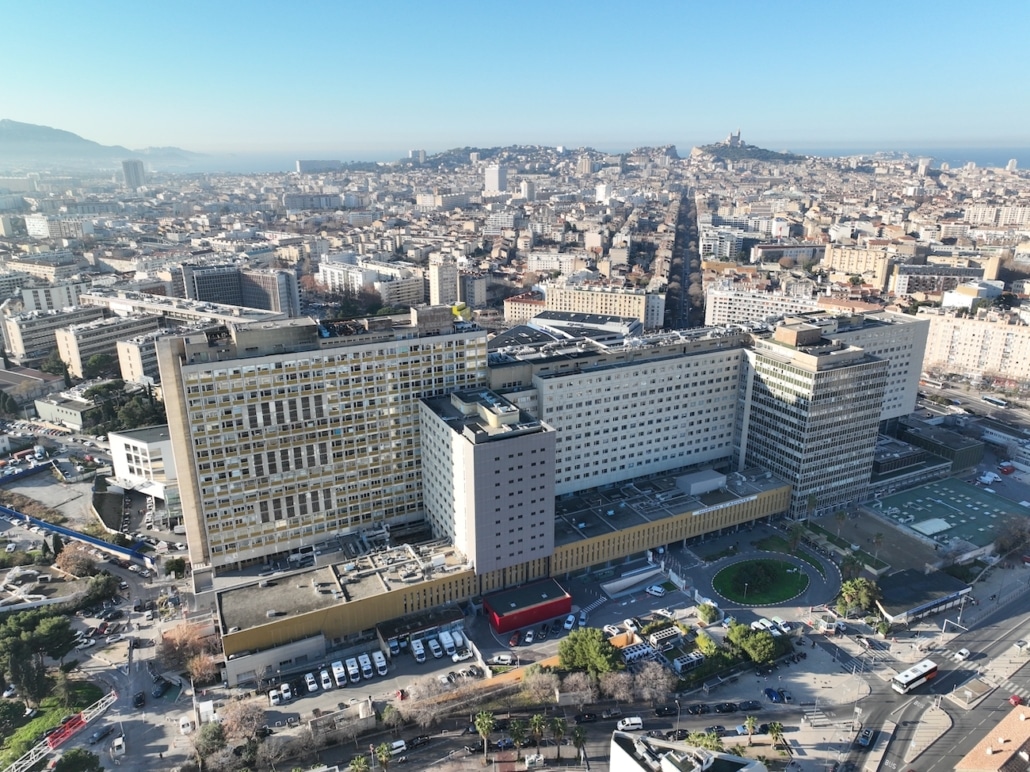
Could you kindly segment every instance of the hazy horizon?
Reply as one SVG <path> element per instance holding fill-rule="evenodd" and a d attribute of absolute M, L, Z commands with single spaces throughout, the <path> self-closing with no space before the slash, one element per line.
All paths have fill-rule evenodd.
<path fill-rule="evenodd" d="M 101 6 L 54 0 L 46 8 L 61 24 L 40 26 L 39 8 L 20 3 L 5 10 L 5 61 L 24 75 L 6 84 L 3 111 L 10 119 L 64 129 L 99 143 L 134 148 L 175 146 L 203 154 L 287 153 L 316 158 L 335 146 L 367 159 L 417 149 L 530 144 L 607 148 L 713 142 L 740 128 L 747 142 L 772 149 L 1030 147 L 1030 89 L 1022 72 L 1020 33 L 1030 19 L 1030 4 L 1008 0 L 983 6 L 873 0 L 860 7 L 789 0 L 721 5 L 660 0 L 638 7 L 608 1 L 557 4 L 531 0 L 516 7 L 456 0 L 440 5 L 399 2 L 356 4 L 308 0 L 288 6 L 266 1 L 212 4 L 189 0 L 170 6 L 114 0 Z"/>

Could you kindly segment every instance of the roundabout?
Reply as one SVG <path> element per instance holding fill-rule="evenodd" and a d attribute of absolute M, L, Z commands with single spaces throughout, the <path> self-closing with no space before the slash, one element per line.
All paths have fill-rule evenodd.
<path fill-rule="evenodd" d="M 748 606 L 777 605 L 797 597 L 808 588 L 810 580 L 806 572 L 793 563 L 786 560 L 762 557 L 737 561 L 718 571 L 711 579 L 712 587 L 719 595 L 732 602 Z"/>

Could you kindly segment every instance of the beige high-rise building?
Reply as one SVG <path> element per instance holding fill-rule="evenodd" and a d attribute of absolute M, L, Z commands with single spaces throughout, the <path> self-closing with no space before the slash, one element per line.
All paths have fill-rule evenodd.
<path fill-rule="evenodd" d="M 459 272 L 456 264 L 453 260 L 433 258 L 430 263 L 429 271 L 430 305 L 452 305 L 458 302 L 459 297 L 458 280 Z"/>
<path fill-rule="evenodd" d="M 882 248 L 875 248 L 835 245 L 831 244 L 826 246 L 820 266 L 831 273 L 831 279 L 835 273 L 844 278 L 857 275 L 863 278 L 864 282 L 873 285 L 882 291 L 887 289 L 892 267 L 899 260 L 899 256 Z"/>
<path fill-rule="evenodd" d="M 309 318 L 233 326 L 158 341 L 158 357 L 178 475 L 190 554 L 195 570 L 236 567 L 291 553 L 337 534 L 357 533 L 363 529 L 421 521 L 423 516 L 418 400 L 485 385 L 487 378 L 486 332 L 454 318 L 449 307 L 412 309 L 410 323 L 396 326 L 386 318 L 322 325 Z"/>
<path fill-rule="evenodd" d="M 86 377 L 89 361 L 93 356 L 106 355 L 113 361 L 117 361 L 117 347 L 120 340 L 157 331 L 160 325 L 160 316 L 143 316 L 141 317 L 116 317 L 63 327 L 55 330 L 55 342 L 61 358 L 68 366 L 69 373 L 78 378 Z"/>
<path fill-rule="evenodd" d="M 929 321 L 928 341 L 922 368 L 927 372 L 954 373 L 974 378 L 987 376 L 1010 382 L 1013 386 L 1030 383 L 1030 326 L 1014 322 L 1008 314 L 992 314 L 983 318 L 959 317 L 950 312 L 939 309 L 921 308 L 918 317 Z"/>
<path fill-rule="evenodd" d="M 546 310 L 638 318 L 647 330 L 661 329 L 664 323 L 665 303 L 665 293 L 653 293 L 640 289 L 599 286 L 557 285 L 548 285 L 545 289 L 545 298 Z"/>

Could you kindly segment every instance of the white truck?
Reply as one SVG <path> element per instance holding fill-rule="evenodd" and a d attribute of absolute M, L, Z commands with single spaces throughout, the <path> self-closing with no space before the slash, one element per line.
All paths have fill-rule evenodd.
<path fill-rule="evenodd" d="M 347 673 L 342 661 L 335 661 L 331 665 L 333 676 L 338 687 L 342 688 L 347 685 Z"/>
<path fill-rule="evenodd" d="M 450 632 L 446 631 L 442 631 L 439 635 L 439 641 L 443 648 L 446 655 L 451 656 L 456 652 L 454 640 Z"/>
<path fill-rule="evenodd" d="M 356 684 L 360 682 L 361 678 L 361 671 L 356 658 L 348 658 L 345 663 L 346 665 L 347 673 L 350 683 Z"/>
<path fill-rule="evenodd" d="M 359 655 L 358 660 L 361 670 L 362 677 L 366 680 L 371 680 L 374 674 L 371 660 L 368 654 L 363 653 Z"/>
<path fill-rule="evenodd" d="M 425 663 L 426 659 L 425 649 L 421 640 L 411 640 L 411 651 L 414 658 L 417 663 L 421 664 Z"/>
<path fill-rule="evenodd" d="M 373 651 L 372 656 L 373 664 L 375 665 L 376 671 L 379 676 L 386 676 L 388 673 L 388 668 L 386 659 L 384 655 L 381 651 Z"/>

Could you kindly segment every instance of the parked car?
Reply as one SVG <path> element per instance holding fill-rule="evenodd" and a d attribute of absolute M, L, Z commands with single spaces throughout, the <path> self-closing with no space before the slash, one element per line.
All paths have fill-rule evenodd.
<path fill-rule="evenodd" d="M 764 689 L 764 694 L 768 700 L 774 703 L 783 703 L 783 698 L 779 691 L 770 687 Z"/>
<path fill-rule="evenodd" d="M 713 725 L 705 729 L 705 734 L 714 734 L 720 737 L 724 736 L 726 733 L 726 728 L 721 725 Z"/>
<path fill-rule="evenodd" d="M 521 641 L 521 634 L 519 631 L 515 631 L 510 637 L 508 643 L 509 647 L 514 647 L 519 645 Z"/>
<path fill-rule="evenodd" d="M 95 639 L 91 638 L 83 638 L 76 646 L 75 648 L 81 651 L 93 647 L 96 643 Z"/>
<path fill-rule="evenodd" d="M 872 730 L 868 729 L 864 729 L 861 733 L 857 739 L 857 744 L 862 747 L 867 747 L 871 744 L 872 740 Z"/>
<path fill-rule="evenodd" d="M 715 712 L 721 714 L 728 714 L 737 712 L 738 708 L 737 704 L 732 702 L 717 703 L 714 707 Z"/>
<path fill-rule="evenodd" d="M 293 698 L 293 693 L 290 684 L 284 682 L 280 687 L 282 698 L 284 702 L 290 702 Z"/>
<path fill-rule="evenodd" d="M 407 741 L 406 745 L 410 749 L 418 748 L 429 743 L 432 738 L 428 735 L 419 735 Z"/>
<path fill-rule="evenodd" d="M 694 704 L 687 707 L 686 712 L 690 715 L 703 715 L 711 712 L 711 708 L 708 704 L 698 703 L 699 704 Z"/>
<path fill-rule="evenodd" d="M 17 690 L 15 685 L 11 684 L 3 691 L 2 696 L 4 698 L 11 698 L 17 695 Z"/>
<path fill-rule="evenodd" d="M 603 630 L 609 637 L 612 637 L 620 634 L 621 632 L 620 628 L 614 625 L 609 624 L 604 627 Z"/>
<path fill-rule="evenodd" d="M 738 709 L 742 712 L 747 712 L 762 710 L 762 704 L 756 700 L 749 700 L 738 703 Z"/>
<path fill-rule="evenodd" d="M 565 619 L 563 626 L 564 631 L 571 631 L 575 627 L 576 621 L 576 616 L 570 613 Z"/>
<path fill-rule="evenodd" d="M 528 630 L 525 634 L 523 643 L 526 645 L 531 645 L 534 641 L 534 630 Z"/>
<path fill-rule="evenodd" d="M 624 619 L 622 623 L 626 630 L 633 633 L 639 633 L 639 627 L 635 619 L 628 618 Z"/>
<path fill-rule="evenodd" d="M 793 703 L 793 695 L 789 690 L 785 689 L 778 689 L 779 693 L 784 703 Z"/>
<path fill-rule="evenodd" d="M 139 691 L 134 695 L 133 700 L 133 706 L 136 708 L 142 708 L 145 703 L 145 694 L 143 691 Z"/>
<path fill-rule="evenodd" d="M 115 726 L 110 724 L 102 728 L 98 729 L 91 734 L 88 741 L 91 745 L 95 744 L 109 735 L 114 731 Z"/>
<path fill-rule="evenodd" d="M 677 716 L 678 710 L 676 706 L 663 705 L 655 708 L 654 711 L 655 715 L 661 717 Z"/>
<path fill-rule="evenodd" d="M 319 685 L 313 673 L 309 673 L 305 675 L 305 681 L 308 692 L 311 693 L 317 692 L 319 688 Z"/>
<path fill-rule="evenodd" d="M 160 698 L 172 687 L 170 682 L 162 678 L 162 679 L 156 682 L 156 684 L 152 690 L 152 696 L 155 698 Z"/>
<path fill-rule="evenodd" d="M 574 718 L 575 723 L 578 724 L 592 723 L 598 721 L 598 715 L 595 713 L 588 713 L 577 714 Z"/>

